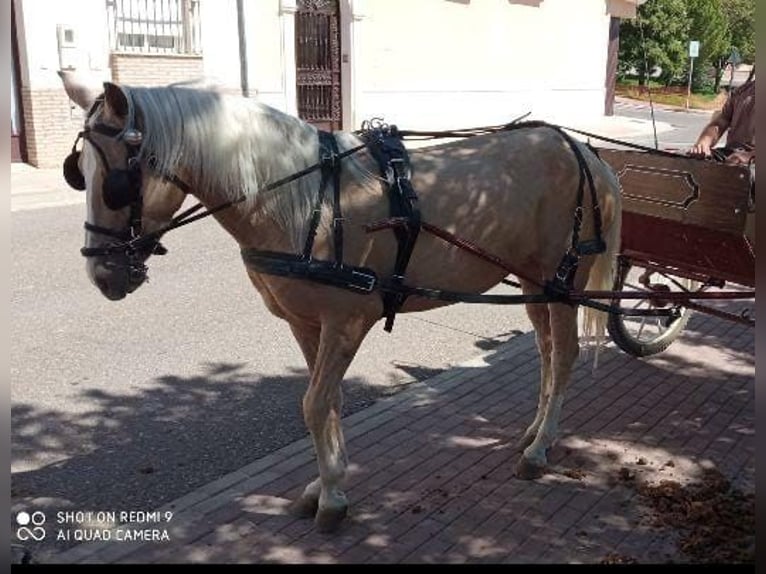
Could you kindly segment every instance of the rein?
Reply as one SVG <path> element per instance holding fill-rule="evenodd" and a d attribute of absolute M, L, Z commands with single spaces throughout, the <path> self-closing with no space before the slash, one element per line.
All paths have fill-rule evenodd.
<path fill-rule="evenodd" d="M 529 114 L 525 114 L 509 123 L 495 126 L 444 131 L 399 130 L 376 119 L 364 123 L 357 133 L 365 142 L 340 153 L 332 134 L 319 132 L 321 153 L 323 146 L 331 151 L 321 154 L 318 162 L 292 174 L 267 184 L 258 193 L 274 190 L 322 169 L 322 180 L 302 254 L 275 253 L 250 249 L 242 249 L 243 262 L 259 272 L 308 280 L 365 293 L 379 290 L 383 295 L 387 331 L 391 330 L 394 316 L 407 297 L 413 295 L 425 298 L 453 302 L 507 304 L 560 302 L 571 305 L 580 304 L 619 315 L 668 316 L 674 311 L 666 309 L 625 310 L 618 306 L 597 302 L 592 299 L 606 298 L 615 299 L 614 293 L 575 292 L 572 287 L 580 256 L 601 253 L 606 248 L 601 235 L 601 216 L 592 176 L 585 159 L 572 137 L 565 130 L 608 142 L 665 156 L 681 155 L 540 121 L 518 122 Z M 389 140 L 464 138 L 530 127 L 548 127 L 557 131 L 571 148 L 579 166 L 580 174 L 571 246 L 562 259 L 554 278 L 542 284 L 525 276 L 503 261 L 469 242 L 420 220 L 416 206 L 417 198 L 409 182 L 410 172 L 406 151 L 403 146 L 390 144 Z M 404 207 L 393 209 L 390 219 L 365 226 L 368 233 L 390 228 L 396 233 L 400 244 L 395 274 L 388 279 L 379 279 L 373 270 L 343 264 L 343 238 L 340 208 L 340 161 L 366 148 L 370 148 L 388 184 L 391 204 L 404 202 Z M 543 289 L 540 294 L 494 295 L 455 292 L 404 285 L 404 272 L 418 232 L 421 228 Z M 86 228 L 98 233 L 109 231 L 111 236 L 123 240 L 105 247 L 91 249 L 85 256 L 122 254 L 132 257 L 143 250 L 156 247 L 161 237 L 168 232 L 215 214 L 246 200 L 249 196 L 243 193 L 238 197 L 198 213 L 205 206 L 200 202 L 185 210 L 159 229 L 137 235 L 128 230 L 118 234 L 87 223 Z M 335 252 L 335 262 L 314 260 L 311 253 L 324 197 L 324 191 L 331 179 L 333 183 L 333 233 Z M 583 217 L 583 200 L 586 181 L 589 187 L 594 216 L 595 239 L 580 243 L 579 232 Z M 173 174 L 159 174 L 189 195 L 192 187 Z M 381 158 L 382 148 L 387 154 Z M 399 195 L 394 197 L 394 187 Z"/>
<path fill-rule="evenodd" d="M 201 213 L 195 213 L 204 208 L 203 203 L 198 203 L 175 217 L 166 225 L 154 231 L 147 233 L 123 243 L 112 246 L 115 250 L 131 250 L 140 249 L 147 242 L 158 240 L 166 233 L 172 230 L 189 224 L 212 215 L 245 201 L 248 197 L 244 192 L 238 197 L 218 205 Z M 324 163 L 320 161 L 295 173 L 270 183 L 260 189 L 259 193 L 271 191 L 308 175 L 322 168 Z M 332 161 L 336 162 L 356 153 L 369 145 L 365 143 L 340 153 L 332 155 Z M 173 183 L 179 182 L 183 184 L 182 190 L 188 193 L 191 187 L 175 176 L 170 176 Z"/>
<path fill-rule="evenodd" d="M 441 131 L 398 130 L 403 139 L 433 139 L 466 138 L 526 127 L 545 126 L 562 129 L 607 142 L 664 156 L 687 157 L 681 154 L 660 150 L 563 126 L 557 126 L 541 121 L 519 124 L 518 122 L 530 114 L 527 113 L 505 124 L 490 126 Z M 249 197 L 242 193 L 238 198 L 233 199 L 200 213 L 194 214 L 204 207 L 200 202 L 175 217 L 166 225 L 154 231 L 109 247 L 110 251 L 119 252 L 130 251 L 144 246 L 147 242 L 160 239 L 165 233 L 209 216 L 245 201 Z M 324 162 L 320 161 L 295 173 L 265 185 L 259 192 L 267 192 L 297 180 L 320 169 Z M 162 174 L 163 178 L 174 184 L 187 194 L 191 194 L 191 187 L 175 175 Z M 369 141 L 335 155 L 335 162 L 354 154 L 370 146 Z M 373 120 L 365 125 L 370 126 L 380 120 Z M 367 130 L 363 129 L 353 133 L 360 134 Z"/>

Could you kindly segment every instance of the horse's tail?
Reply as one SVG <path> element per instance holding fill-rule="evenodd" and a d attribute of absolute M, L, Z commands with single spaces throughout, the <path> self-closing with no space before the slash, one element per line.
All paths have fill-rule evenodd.
<path fill-rule="evenodd" d="M 604 237 L 606 245 L 605 251 L 597 256 L 588 276 L 586 290 L 603 291 L 613 290 L 615 277 L 617 270 L 617 257 L 620 251 L 621 225 L 622 221 L 621 202 L 619 183 L 613 173 L 609 169 L 608 178 L 611 187 L 615 192 L 616 206 L 613 219 Z M 597 365 L 599 351 L 602 346 L 609 314 L 589 307 L 583 306 L 582 336 L 594 342 L 594 370 Z"/>

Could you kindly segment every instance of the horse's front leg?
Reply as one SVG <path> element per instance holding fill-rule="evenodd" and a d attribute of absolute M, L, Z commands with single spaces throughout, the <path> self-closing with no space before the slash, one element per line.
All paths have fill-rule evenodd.
<path fill-rule="evenodd" d="M 314 371 L 320 342 L 321 327 L 304 323 L 296 323 L 290 322 L 290 328 L 304 356 L 309 371 L 309 381 L 313 380 Z M 293 515 L 302 518 L 312 518 L 316 516 L 321 490 L 321 479 L 317 478 L 306 486 L 302 494 L 292 503 L 290 510 Z"/>
<path fill-rule="evenodd" d="M 364 317 L 348 317 L 341 321 L 322 324 L 318 349 L 309 387 L 303 399 L 304 418 L 314 443 L 319 469 L 319 478 L 307 486 L 299 500 L 292 507 L 305 515 L 317 507 L 315 522 L 318 529 L 323 532 L 333 532 L 341 523 L 347 512 L 348 502 L 342 488 L 347 466 L 347 458 L 341 425 L 342 405 L 342 393 L 341 382 L 362 341 L 375 321 Z"/>

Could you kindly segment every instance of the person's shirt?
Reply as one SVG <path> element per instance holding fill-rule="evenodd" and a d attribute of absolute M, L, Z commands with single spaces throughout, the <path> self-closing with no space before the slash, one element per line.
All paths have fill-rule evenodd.
<path fill-rule="evenodd" d="M 726 142 L 728 148 L 743 147 L 750 149 L 755 147 L 755 81 L 753 80 L 733 90 L 727 99 L 721 111 L 721 117 L 729 124 Z"/>

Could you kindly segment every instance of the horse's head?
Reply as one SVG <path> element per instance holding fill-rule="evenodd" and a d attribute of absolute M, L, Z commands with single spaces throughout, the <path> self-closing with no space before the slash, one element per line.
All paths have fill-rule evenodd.
<path fill-rule="evenodd" d="M 133 240 L 166 224 L 184 201 L 184 193 L 151 171 L 149 156 L 142 147 L 143 138 L 140 110 L 135 109 L 129 91 L 113 83 L 104 83 L 102 95 L 90 88 L 74 75 L 62 71 L 61 75 L 67 95 L 87 113 L 85 124 L 64 164 L 64 175 L 69 186 L 86 192 L 87 215 L 85 247 L 81 250 L 87 261 L 87 272 L 92 281 L 109 300 L 119 300 L 139 287 L 146 279 L 147 269 L 145 263 L 152 253 L 164 253 L 164 248 L 155 240 L 129 244 Z M 81 151 L 76 150 L 80 138 L 83 142 Z"/>

